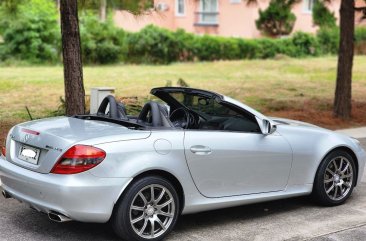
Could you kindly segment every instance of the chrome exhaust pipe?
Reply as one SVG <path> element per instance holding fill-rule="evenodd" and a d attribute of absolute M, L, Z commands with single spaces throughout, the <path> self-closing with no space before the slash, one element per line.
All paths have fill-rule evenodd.
<path fill-rule="evenodd" d="M 56 222 L 60 223 L 72 221 L 72 219 L 71 219 L 66 216 L 59 213 L 54 212 L 50 212 L 49 214 L 48 212 L 48 216 L 50 220 Z"/>
<path fill-rule="evenodd" d="M 10 194 L 4 190 L 2 192 L 3 197 L 6 199 L 12 198 Z"/>

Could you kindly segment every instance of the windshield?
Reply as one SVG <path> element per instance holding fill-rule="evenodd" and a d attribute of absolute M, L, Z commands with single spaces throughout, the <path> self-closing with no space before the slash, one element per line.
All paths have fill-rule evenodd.
<path fill-rule="evenodd" d="M 209 97 L 203 95 L 186 93 L 178 92 L 174 93 L 170 93 L 170 96 L 174 98 L 176 100 L 182 105 L 193 111 L 202 115 L 213 116 L 219 116 L 223 117 L 229 115 L 233 116 L 234 112 L 220 104 L 219 100 L 217 98 Z"/>

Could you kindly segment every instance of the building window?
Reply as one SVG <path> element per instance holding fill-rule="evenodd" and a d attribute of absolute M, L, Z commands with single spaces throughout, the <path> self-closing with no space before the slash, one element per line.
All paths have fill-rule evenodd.
<path fill-rule="evenodd" d="M 199 16 L 199 22 L 200 24 L 217 25 L 218 23 L 218 0 L 200 0 L 200 11 L 198 12 Z"/>
<path fill-rule="evenodd" d="M 185 14 L 186 9 L 184 8 L 186 7 L 185 4 L 185 0 L 176 0 L 176 15 L 179 16 L 184 16 Z"/>
<path fill-rule="evenodd" d="M 304 12 L 308 13 L 312 13 L 313 9 L 314 3 L 315 0 L 304 0 Z"/>

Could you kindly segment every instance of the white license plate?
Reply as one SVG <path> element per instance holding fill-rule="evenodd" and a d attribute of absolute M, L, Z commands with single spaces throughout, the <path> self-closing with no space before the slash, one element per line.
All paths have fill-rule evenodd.
<path fill-rule="evenodd" d="M 21 145 L 20 150 L 18 157 L 18 158 L 22 160 L 30 163 L 36 165 L 38 164 L 38 161 L 40 153 L 40 149 L 39 149 L 24 145 Z"/>

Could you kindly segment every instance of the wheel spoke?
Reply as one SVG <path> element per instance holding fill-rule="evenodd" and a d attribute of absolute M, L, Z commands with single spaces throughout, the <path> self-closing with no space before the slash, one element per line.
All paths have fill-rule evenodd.
<path fill-rule="evenodd" d="M 155 230 L 155 221 L 151 219 L 150 218 L 151 228 L 150 234 L 152 238 L 154 238 Z"/>
<path fill-rule="evenodd" d="M 335 191 L 333 196 L 335 200 L 336 199 L 338 192 L 338 186 L 335 186 Z"/>
<path fill-rule="evenodd" d="M 336 174 L 335 173 L 329 169 L 329 167 L 325 170 L 328 172 L 332 175 Z"/>
<path fill-rule="evenodd" d="M 171 218 L 175 215 L 168 213 L 161 211 L 160 211 L 156 214 L 164 216 Z"/>
<path fill-rule="evenodd" d="M 134 224 L 144 219 L 144 214 L 139 217 L 131 221 L 132 223 L 133 224 Z"/>
<path fill-rule="evenodd" d="M 148 205 L 146 204 L 148 203 L 146 198 L 142 192 L 141 190 L 138 194 L 140 196 L 144 203 L 144 205 Z"/>
<path fill-rule="evenodd" d="M 146 228 L 148 223 L 148 219 L 145 219 L 144 224 L 140 231 L 139 232 L 140 235 L 144 233 L 142 232 L 144 232 Z"/>
<path fill-rule="evenodd" d="M 134 210 L 140 211 L 144 211 L 144 207 L 132 206 L 131 209 Z"/>
<path fill-rule="evenodd" d="M 345 182 L 342 184 L 348 188 L 351 188 L 351 184 L 348 182 Z"/>
<path fill-rule="evenodd" d="M 335 186 L 333 183 L 332 186 L 327 190 L 326 191 L 327 195 L 328 194 L 335 188 Z"/>
<path fill-rule="evenodd" d="M 349 175 L 344 175 L 340 177 L 343 179 L 349 178 L 353 176 L 353 174 L 347 174 Z"/>
<path fill-rule="evenodd" d="M 152 184 L 151 189 L 151 202 L 154 202 L 155 199 L 154 194 L 154 187 Z"/>
<path fill-rule="evenodd" d="M 333 176 L 332 178 L 325 180 L 324 179 L 324 184 L 329 183 L 333 181 Z"/>
<path fill-rule="evenodd" d="M 158 204 L 162 199 L 165 193 L 165 189 L 162 189 L 161 193 L 157 199 L 156 199 L 155 203 Z"/>
<path fill-rule="evenodd" d="M 336 160 L 333 160 L 333 163 L 335 171 L 338 170 L 337 163 L 336 165 Z"/>
<path fill-rule="evenodd" d="M 164 203 L 160 205 L 157 205 L 158 208 L 161 209 L 165 207 L 171 203 L 172 203 L 172 201 L 174 200 L 170 199 Z"/>
<path fill-rule="evenodd" d="M 343 160 L 345 159 L 341 158 L 340 163 L 338 170 L 339 171 L 341 171 L 343 163 Z"/>
<path fill-rule="evenodd" d="M 161 226 L 163 230 L 166 230 L 166 227 L 165 226 L 157 216 L 156 222 Z"/>
<path fill-rule="evenodd" d="M 341 185 L 339 188 L 340 189 L 340 193 L 341 197 L 344 195 L 344 191 Z"/>
<path fill-rule="evenodd" d="M 344 169 L 342 171 L 341 169 L 341 174 L 343 174 L 347 171 L 350 164 L 348 161 Z"/>

